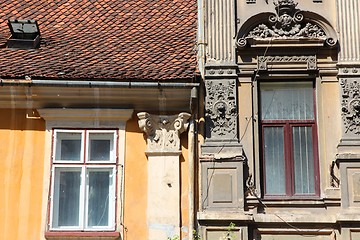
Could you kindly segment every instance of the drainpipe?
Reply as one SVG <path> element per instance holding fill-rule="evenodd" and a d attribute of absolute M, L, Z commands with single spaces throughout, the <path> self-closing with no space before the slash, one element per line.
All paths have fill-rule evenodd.
<path fill-rule="evenodd" d="M 189 219 L 188 240 L 194 240 L 195 218 L 195 175 L 196 173 L 195 164 L 197 149 L 196 140 L 197 142 L 196 133 L 197 135 L 196 128 L 196 123 L 198 107 L 198 89 L 194 86 L 191 91 L 190 105 L 190 109 L 192 114 L 192 117 L 189 122 L 188 139 L 188 173 L 189 171 L 188 177 L 188 181 L 189 185 L 188 189 L 189 213 L 188 211 Z"/>
<path fill-rule="evenodd" d="M 198 34 L 197 39 L 198 37 L 197 48 L 198 68 L 200 72 L 202 79 L 204 79 L 205 59 L 205 49 L 206 45 L 205 40 L 205 26 L 204 28 L 205 20 L 205 16 L 204 18 L 205 10 L 205 1 L 203 0 L 198 0 Z"/>
<path fill-rule="evenodd" d="M 188 163 L 189 173 L 188 177 L 189 187 L 188 193 L 189 207 L 189 230 L 188 237 L 189 240 L 193 240 L 194 222 L 195 217 L 194 214 L 195 209 L 194 204 L 195 199 L 194 198 L 194 185 L 195 177 L 194 179 L 195 171 L 195 163 L 194 165 L 195 157 L 195 136 L 194 125 L 194 121 L 193 117 L 190 121 L 188 135 L 188 157 L 189 165 Z"/>

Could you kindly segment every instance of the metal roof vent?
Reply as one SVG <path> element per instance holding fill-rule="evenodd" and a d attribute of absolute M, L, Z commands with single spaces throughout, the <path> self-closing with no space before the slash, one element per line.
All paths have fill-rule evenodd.
<path fill-rule="evenodd" d="M 39 48 L 40 42 L 40 33 L 38 25 L 36 21 L 34 20 L 8 20 L 8 25 L 10 29 L 11 33 L 10 37 L 7 41 L 7 47 L 9 48 L 32 49 Z"/>

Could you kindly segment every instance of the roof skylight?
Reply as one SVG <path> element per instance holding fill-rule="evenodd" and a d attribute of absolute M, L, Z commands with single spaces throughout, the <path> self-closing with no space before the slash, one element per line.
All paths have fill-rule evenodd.
<path fill-rule="evenodd" d="M 11 33 L 10 37 L 7 41 L 7 47 L 10 48 L 31 49 L 38 48 L 40 44 L 40 31 L 36 20 L 8 20 L 8 25 L 10 29 Z"/>

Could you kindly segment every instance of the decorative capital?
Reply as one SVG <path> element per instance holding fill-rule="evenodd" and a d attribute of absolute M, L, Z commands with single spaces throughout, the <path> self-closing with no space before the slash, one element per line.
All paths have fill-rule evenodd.
<path fill-rule="evenodd" d="M 360 79 L 349 79 L 343 78 L 339 80 L 342 92 L 342 100 L 341 104 L 342 116 L 344 127 L 344 135 L 360 136 Z"/>
<path fill-rule="evenodd" d="M 141 130 L 147 134 L 148 153 L 161 153 L 178 152 L 180 149 L 180 134 L 186 130 L 188 126 L 188 122 L 187 122 L 191 115 L 188 113 L 181 113 L 177 115 L 166 116 L 164 115 L 153 115 L 146 112 L 141 112 L 137 114 L 139 119 L 138 123 Z"/>

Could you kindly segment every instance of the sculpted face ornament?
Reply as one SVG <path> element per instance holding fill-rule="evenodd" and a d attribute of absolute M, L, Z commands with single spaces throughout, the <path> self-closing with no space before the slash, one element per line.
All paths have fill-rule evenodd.
<path fill-rule="evenodd" d="M 358 135 L 360 134 L 360 84 L 356 80 L 352 80 L 342 79 L 340 83 L 342 88 L 342 113 L 343 121 L 345 129 L 345 133 L 352 133 Z"/>
<path fill-rule="evenodd" d="M 206 86 L 208 95 L 206 99 L 206 116 L 208 124 L 206 126 L 207 128 L 208 138 L 220 138 L 226 136 L 230 138 L 234 137 L 236 133 L 236 118 L 237 114 L 235 98 L 235 89 L 236 85 L 234 81 L 221 82 L 215 81 L 215 82 L 208 80 Z"/>
<path fill-rule="evenodd" d="M 255 27 L 242 37 L 238 37 L 237 42 L 237 47 L 244 47 L 248 44 L 249 40 L 256 39 L 260 40 L 263 39 L 299 39 L 297 38 L 306 39 L 319 39 L 323 40 L 326 44 L 330 46 L 335 46 L 336 42 L 333 38 L 327 37 L 325 31 L 318 25 L 314 23 L 304 20 L 304 16 L 301 11 L 296 8 L 298 4 L 293 0 L 278 0 L 273 2 L 275 6 L 275 14 L 270 14 L 267 22 L 261 23 Z"/>

